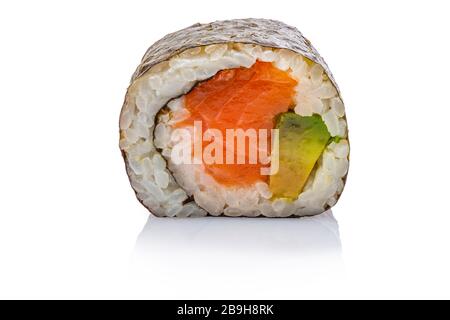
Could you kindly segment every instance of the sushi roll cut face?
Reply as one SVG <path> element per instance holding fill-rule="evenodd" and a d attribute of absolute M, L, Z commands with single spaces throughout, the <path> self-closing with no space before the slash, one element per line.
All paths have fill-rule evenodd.
<path fill-rule="evenodd" d="M 128 90 L 120 119 L 120 147 L 124 156 L 128 175 L 138 199 L 156 216 L 180 217 L 209 215 L 287 217 L 319 214 L 334 206 L 343 190 L 349 163 L 349 147 L 344 106 L 336 85 L 323 60 L 285 48 L 270 47 L 254 43 L 229 42 L 202 45 L 180 50 L 159 62 L 146 66 L 146 59 L 137 71 Z"/>

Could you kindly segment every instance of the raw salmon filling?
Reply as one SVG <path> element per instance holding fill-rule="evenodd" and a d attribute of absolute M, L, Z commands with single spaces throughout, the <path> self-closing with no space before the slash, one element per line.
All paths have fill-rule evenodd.
<path fill-rule="evenodd" d="M 209 129 L 219 129 L 226 138 L 226 129 L 254 129 L 258 131 L 262 129 L 267 130 L 267 141 L 263 145 L 267 146 L 267 150 L 270 155 L 271 131 L 275 125 L 274 119 L 279 114 L 285 112 L 294 107 L 294 98 L 297 81 L 291 78 L 287 72 L 279 70 L 271 63 L 258 61 L 250 68 L 238 68 L 220 71 L 212 78 L 199 84 L 185 96 L 185 107 L 190 113 L 189 117 L 177 124 L 177 127 L 193 126 L 195 121 L 201 121 L 203 133 Z M 247 186 L 259 181 L 268 181 L 268 175 L 261 175 L 262 163 L 251 164 L 249 160 L 249 149 L 245 149 L 245 164 L 238 164 L 237 157 L 238 151 L 235 147 L 233 163 L 221 163 L 205 164 L 205 171 L 221 184 L 229 186 L 238 185 Z M 226 154 L 226 143 L 222 154 Z M 233 146 L 237 145 L 236 137 Z M 204 147 L 208 144 L 205 140 Z"/>

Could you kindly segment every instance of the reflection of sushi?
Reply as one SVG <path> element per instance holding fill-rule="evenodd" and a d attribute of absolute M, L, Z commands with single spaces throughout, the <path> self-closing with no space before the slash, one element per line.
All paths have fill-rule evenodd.
<path fill-rule="evenodd" d="M 120 119 L 121 138 L 120 143 L 130 180 L 139 200 L 154 214 L 160 216 L 188 216 L 211 215 L 280 217 L 294 215 L 301 216 L 321 213 L 335 204 L 343 189 L 348 167 L 349 148 L 344 107 L 334 80 L 325 63 L 308 41 L 294 28 L 277 21 L 257 19 L 246 19 L 216 22 L 204 25 L 195 25 L 167 36 L 150 47 L 134 75 L 126 96 Z"/>

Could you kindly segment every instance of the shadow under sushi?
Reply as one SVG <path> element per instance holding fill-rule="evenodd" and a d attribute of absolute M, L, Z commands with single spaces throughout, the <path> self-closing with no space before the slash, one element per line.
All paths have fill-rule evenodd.
<path fill-rule="evenodd" d="M 287 219 L 210 217 L 198 218 L 159 218 L 150 216 L 144 228 L 138 237 L 135 250 L 138 255 L 145 255 L 152 250 L 172 250 L 177 251 L 181 248 L 190 251 L 198 251 L 209 250 L 213 252 L 222 251 L 230 251 L 234 253 L 249 253 L 254 254 L 260 252 L 267 254 L 300 253 L 310 255 L 332 254 L 337 256 L 341 255 L 341 244 L 338 224 L 331 210 L 320 215 L 309 217 Z"/>
<path fill-rule="evenodd" d="M 331 211 L 317 216 L 292 219 L 206 217 L 202 218 L 158 218 L 151 216 L 137 239 L 132 260 L 132 276 L 146 291 L 158 287 L 158 291 L 154 293 L 154 298 L 210 298 L 211 294 L 228 298 L 230 291 L 234 298 L 283 297 L 293 290 L 304 290 L 310 292 L 321 283 L 341 280 L 344 270 L 341 255 L 341 244 L 338 224 Z M 256 288 L 258 295 L 254 294 Z"/>
<path fill-rule="evenodd" d="M 287 254 L 292 257 L 300 255 L 305 257 L 320 256 L 340 257 L 342 251 L 338 223 L 329 209 L 328 211 L 318 216 L 288 219 L 279 219 L 261 218 L 257 219 L 245 218 L 212 217 L 198 218 L 159 218 L 150 216 L 136 242 L 135 255 L 142 258 L 149 257 L 160 252 L 166 255 L 179 252 L 194 254 L 207 253 L 211 256 L 228 254 L 250 256 L 262 254 L 266 256 Z"/>

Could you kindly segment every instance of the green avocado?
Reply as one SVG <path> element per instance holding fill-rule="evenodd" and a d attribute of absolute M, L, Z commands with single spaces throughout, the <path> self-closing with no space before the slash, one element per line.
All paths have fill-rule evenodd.
<path fill-rule="evenodd" d="M 278 171 L 269 177 L 269 186 L 274 198 L 286 198 L 292 200 L 296 199 L 303 189 L 315 165 L 331 138 L 327 128 L 320 115 L 305 116 L 301 116 L 291 112 L 279 114 L 276 120 L 276 126 L 279 146 L 278 151 Z M 277 156 L 276 147 L 272 156 Z"/>

